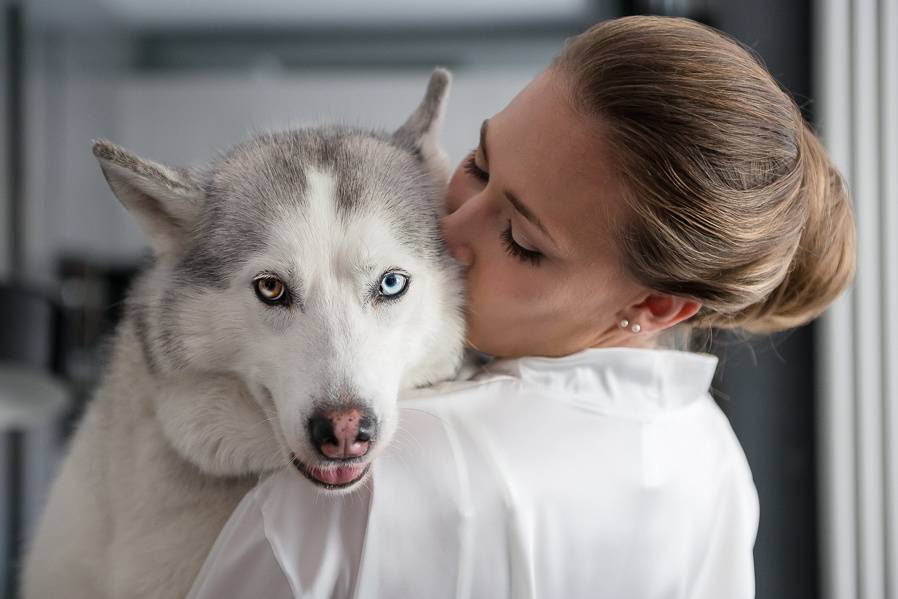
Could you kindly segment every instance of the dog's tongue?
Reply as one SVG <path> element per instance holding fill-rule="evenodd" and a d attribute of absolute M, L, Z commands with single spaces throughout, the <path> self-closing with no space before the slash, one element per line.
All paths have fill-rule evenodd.
<path fill-rule="evenodd" d="M 310 474 L 316 479 L 323 483 L 330 485 L 342 485 L 350 482 L 358 478 L 364 470 L 364 465 L 356 465 L 352 466 L 341 466 L 334 468 L 323 469 L 321 468 L 314 468 L 310 470 Z"/>

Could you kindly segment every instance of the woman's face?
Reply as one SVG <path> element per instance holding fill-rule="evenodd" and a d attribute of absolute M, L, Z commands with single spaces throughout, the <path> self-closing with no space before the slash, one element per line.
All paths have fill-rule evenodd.
<path fill-rule="evenodd" d="M 470 346 L 495 356 L 564 355 L 592 346 L 642 345 L 645 338 L 618 327 L 619 319 L 629 317 L 628 309 L 644 299 L 648 292 L 625 272 L 612 230 L 626 216 L 610 153 L 606 146 L 601 123 L 578 114 L 571 105 L 561 77 L 549 70 L 534 79 L 507 107 L 484 123 L 477 148 L 458 167 L 450 180 L 443 231 L 451 253 L 467 267 L 467 333 Z"/>

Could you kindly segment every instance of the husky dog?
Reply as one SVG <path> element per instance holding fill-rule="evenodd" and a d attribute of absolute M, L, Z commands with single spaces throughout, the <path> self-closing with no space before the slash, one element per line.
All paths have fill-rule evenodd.
<path fill-rule="evenodd" d="M 449 73 L 438 68 L 431 77 L 424 100 L 404 124 L 391 134 L 335 126 L 262 135 L 235 147 L 204 169 L 177 169 L 146 161 L 108 142 L 98 141 L 93 148 L 111 189 L 147 232 L 154 250 L 154 264 L 135 282 L 99 389 L 79 427 L 59 473 L 27 560 L 24 582 L 25 598 L 171 598 L 185 595 L 223 524 L 246 491 L 265 473 L 292 467 L 327 493 L 347 492 L 363 482 L 373 459 L 389 441 L 397 426 L 399 390 L 450 378 L 460 363 L 463 334 L 461 272 L 444 249 L 438 230 L 448 167 L 436 141 L 449 83 Z"/>

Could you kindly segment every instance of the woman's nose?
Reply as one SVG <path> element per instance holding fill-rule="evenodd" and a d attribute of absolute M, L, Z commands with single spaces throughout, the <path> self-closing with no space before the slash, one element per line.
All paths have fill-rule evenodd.
<path fill-rule="evenodd" d="M 440 223 L 442 235 L 451 256 L 458 262 L 465 267 L 469 267 L 473 264 L 474 254 L 472 249 L 464 236 L 465 231 L 464 222 L 462 221 L 464 210 L 456 210 L 456 211 L 443 217 Z"/>

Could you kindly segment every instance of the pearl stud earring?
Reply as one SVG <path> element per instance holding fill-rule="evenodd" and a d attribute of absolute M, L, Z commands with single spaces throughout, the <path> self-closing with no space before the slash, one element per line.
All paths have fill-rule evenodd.
<path fill-rule="evenodd" d="M 629 319 L 622 319 L 619 323 L 620 327 L 626 329 L 630 324 Z M 633 323 L 631 330 L 633 333 L 637 333 L 642 329 L 638 323 Z"/>

